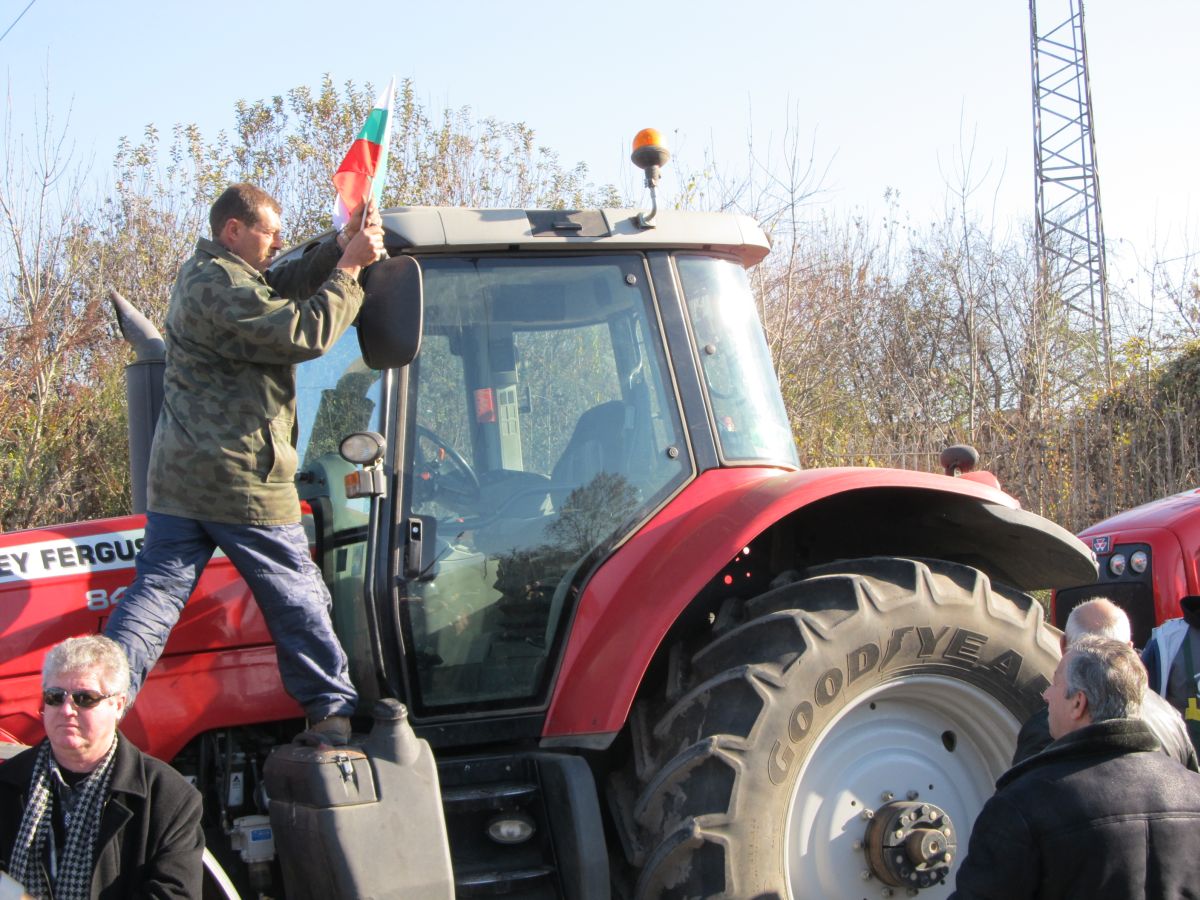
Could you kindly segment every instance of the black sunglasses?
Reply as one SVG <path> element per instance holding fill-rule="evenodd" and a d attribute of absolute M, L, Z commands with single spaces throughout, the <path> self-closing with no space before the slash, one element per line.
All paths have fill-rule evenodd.
<path fill-rule="evenodd" d="M 68 691 L 62 688 L 48 688 L 43 690 L 42 699 L 45 706 L 52 707 L 57 707 L 63 704 L 69 695 L 75 707 L 83 709 L 91 709 L 95 707 L 101 702 L 112 697 L 117 694 L 100 694 L 91 690 Z"/>

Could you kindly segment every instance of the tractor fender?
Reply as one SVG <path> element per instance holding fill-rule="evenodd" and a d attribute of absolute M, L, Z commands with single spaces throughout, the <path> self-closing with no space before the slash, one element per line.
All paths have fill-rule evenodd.
<path fill-rule="evenodd" d="M 593 743 L 602 744 L 623 725 L 644 674 L 667 632 L 701 590 L 758 536 L 772 528 L 788 531 L 791 540 L 819 550 L 805 564 L 879 555 L 936 558 L 974 566 L 994 579 L 1026 591 L 1096 580 L 1097 570 L 1092 551 L 1071 533 L 1042 517 L 1021 509 L 1018 500 L 982 480 L 882 468 L 842 468 L 793 471 L 759 468 L 728 468 L 705 471 L 683 489 L 594 572 L 582 591 L 542 731 L 545 745 L 577 742 L 577 736 L 594 735 Z"/>

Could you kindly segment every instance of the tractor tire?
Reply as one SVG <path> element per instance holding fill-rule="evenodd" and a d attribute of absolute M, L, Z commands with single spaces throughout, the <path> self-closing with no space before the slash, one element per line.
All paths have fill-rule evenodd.
<path fill-rule="evenodd" d="M 726 627 L 718 615 L 714 638 L 698 649 L 672 653 L 663 697 L 638 701 L 631 715 L 631 762 L 613 780 L 610 798 L 636 875 L 635 898 L 883 898 L 917 892 L 932 897 L 948 896 L 975 817 L 1008 766 L 1021 722 L 1038 708 L 1059 656 L 1057 633 L 1043 622 L 1040 606 L 1026 595 L 994 585 L 976 569 L 938 561 L 872 557 L 829 564 L 746 602 Z"/>

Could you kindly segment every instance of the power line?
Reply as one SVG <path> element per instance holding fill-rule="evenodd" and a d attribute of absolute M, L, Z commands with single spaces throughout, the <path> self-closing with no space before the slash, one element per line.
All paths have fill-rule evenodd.
<path fill-rule="evenodd" d="M 0 34 L 0 41 L 2 41 L 12 30 L 24 15 L 34 4 L 37 0 L 31 0 L 22 11 L 4 32 L 3 34 Z"/>

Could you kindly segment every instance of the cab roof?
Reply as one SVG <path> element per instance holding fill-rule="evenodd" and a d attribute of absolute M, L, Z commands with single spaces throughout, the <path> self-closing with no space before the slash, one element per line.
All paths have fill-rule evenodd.
<path fill-rule="evenodd" d="M 637 250 L 676 249 L 718 253 L 734 256 L 747 268 L 759 263 L 770 251 L 770 241 L 760 226 L 751 218 L 740 214 L 659 210 L 653 221 L 653 227 L 645 228 L 638 225 L 640 210 L 628 209 L 566 210 L 472 209 L 439 207 L 401 207 L 383 211 L 386 248 L 393 253 L 531 252 L 558 252 L 595 248 Z"/>

